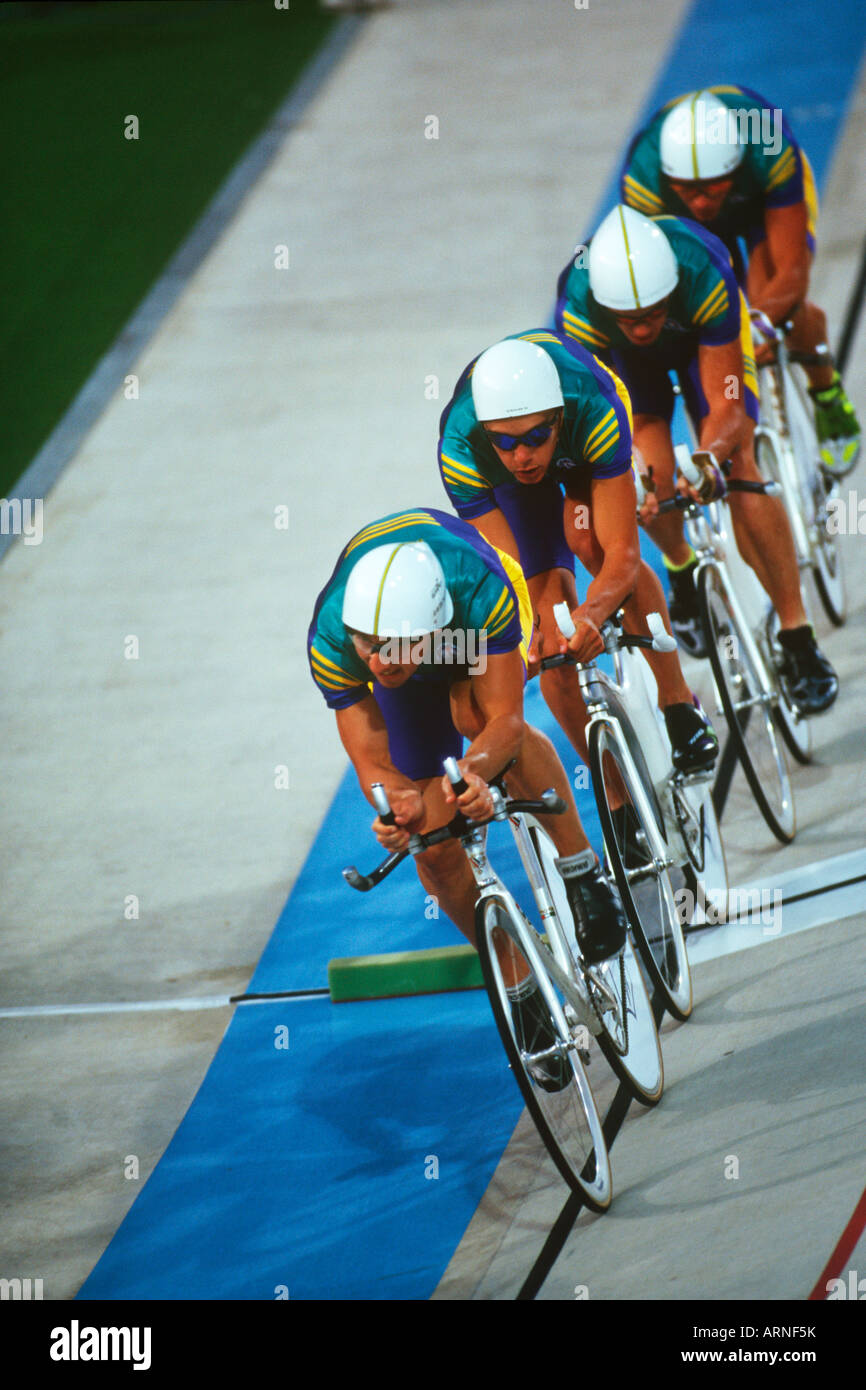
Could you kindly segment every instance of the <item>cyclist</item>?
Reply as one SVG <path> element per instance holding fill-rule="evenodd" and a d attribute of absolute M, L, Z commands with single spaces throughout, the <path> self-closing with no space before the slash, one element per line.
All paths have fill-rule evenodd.
<path fill-rule="evenodd" d="M 567 601 L 577 632 L 569 645 L 579 660 L 589 660 L 603 649 L 598 626 L 622 605 L 631 631 L 644 631 L 647 612 L 667 613 L 662 587 L 652 569 L 640 558 L 632 461 L 632 432 L 628 395 L 619 379 L 590 353 L 564 335 L 539 330 L 508 338 L 485 351 L 464 370 L 440 422 L 440 472 L 454 509 L 501 551 L 517 559 L 526 577 L 538 627 L 534 658 L 557 651 L 560 637 L 553 615 L 553 604 Z M 670 654 L 646 653 L 656 679 L 677 769 L 688 773 L 711 769 L 718 752 L 717 738 L 684 680 L 676 651 Z M 560 667 L 542 673 L 542 693 L 555 718 L 586 762 L 585 710 L 570 670 Z M 593 577 L 584 601 L 578 606 L 574 570 L 575 554 Z"/>
<path fill-rule="evenodd" d="M 558 279 L 557 325 L 606 359 L 628 387 L 634 413 L 636 447 L 652 473 L 662 499 L 673 493 L 674 457 L 671 430 L 674 397 L 669 372 L 676 370 L 701 449 L 732 464 L 731 477 L 761 482 L 754 456 L 753 435 L 758 413 L 757 386 L 747 309 L 722 242 L 697 223 L 667 215 L 652 219 L 620 204 L 605 219 L 589 243 L 588 264 L 569 263 Z M 738 548 L 756 574 L 779 614 L 783 659 L 781 675 L 793 702 L 804 713 L 815 714 L 829 707 L 839 690 L 835 672 L 819 650 L 804 611 L 794 542 L 781 497 L 732 492 L 730 506 Z M 673 589 L 672 622 L 682 644 L 695 655 L 704 655 L 694 583 L 696 557 L 683 535 L 681 513 L 646 520 L 647 529 L 663 550 Z"/>
<path fill-rule="evenodd" d="M 531 620 L 529 597 L 518 565 L 509 556 L 498 554 L 471 526 L 442 512 L 424 508 L 390 515 L 359 531 L 341 551 L 331 577 L 317 599 L 308 638 L 308 657 L 313 678 L 336 717 L 338 730 L 368 801 L 372 782 L 382 782 L 397 823 L 389 827 L 377 816 L 372 830 L 388 850 L 405 848 L 411 833 L 422 833 L 450 821 L 458 810 L 476 822 L 488 821 L 494 808 L 487 783 L 510 765 L 508 784 L 522 798 L 533 799 L 552 786 L 567 805 L 566 814 L 541 818 L 555 843 L 581 949 L 588 964 L 602 961 L 623 948 L 627 929 L 622 907 L 602 873 L 579 819 L 567 777 L 550 740 L 523 720 L 523 695 Z M 474 945 L 475 882 L 461 846 L 450 839 L 414 857 L 421 883 Z M 455 756 L 468 789 L 457 797 L 441 769 L 447 756 Z M 515 1007 L 532 1014 L 533 1002 L 512 978 Z M 471 742 L 461 757 L 464 736 Z"/>
<path fill-rule="evenodd" d="M 729 85 L 705 89 L 667 103 L 633 139 L 628 149 L 621 176 L 622 200 L 649 217 L 666 212 L 695 219 L 720 237 L 729 248 L 750 306 L 763 312 L 776 326 L 790 321 L 789 347 L 812 358 L 807 369 L 824 465 L 841 477 L 855 466 L 860 451 L 860 427 L 827 347 L 827 324 L 824 312 L 807 298 L 819 206 L 811 166 L 779 109 L 770 107 L 760 95 L 743 86 Z M 744 264 L 737 238 L 742 238 L 748 250 L 748 269 Z M 760 346 L 758 364 L 770 359 L 769 347 Z"/>

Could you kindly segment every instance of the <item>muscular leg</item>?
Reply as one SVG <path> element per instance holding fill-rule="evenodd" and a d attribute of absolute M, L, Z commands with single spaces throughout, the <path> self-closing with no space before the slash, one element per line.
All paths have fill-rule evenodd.
<path fill-rule="evenodd" d="M 669 423 L 660 417 L 641 414 L 634 418 L 634 443 L 641 453 L 647 465 L 651 466 L 656 487 L 656 494 L 659 502 L 670 499 L 674 494 L 675 459 Z M 647 523 L 644 529 L 675 568 L 685 565 L 693 554 L 684 536 L 682 512 L 672 512 Z"/>
<path fill-rule="evenodd" d="M 793 327 L 788 339 L 789 346 L 796 351 L 811 352 L 820 345 L 826 345 L 828 341 L 826 316 L 818 306 L 808 301 L 801 301 L 791 317 Z M 764 240 L 758 243 L 751 251 L 747 275 L 747 297 L 750 302 L 759 302 L 764 288 L 774 275 L 774 267 L 770 254 L 768 242 Z M 817 389 L 823 389 L 832 385 L 834 369 L 832 364 L 804 368 L 811 385 Z"/>
<path fill-rule="evenodd" d="M 786 511 L 781 498 L 747 493 L 730 493 L 729 502 L 736 542 L 741 555 L 753 569 L 776 610 L 783 629 L 799 627 L 808 621 L 803 605 L 796 551 Z M 753 442 L 754 424 L 749 420 L 748 438 L 732 457 L 731 478 L 762 482 L 754 457 Z"/>
<path fill-rule="evenodd" d="M 524 799 L 537 799 L 544 790 L 552 787 L 566 804 L 567 811 L 560 815 L 546 815 L 537 817 L 551 837 L 561 857 L 571 856 L 587 849 L 589 844 L 579 817 L 567 775 L 552 742 L 539 730 L 526 723 L 520 752 L 514 765 L 507 774 L 507 784 L 511 795 Z M 482 720 L 472 698 L 471 680 L 454 685 L 451 692 L 452 712 L 456 726 L 465 737 L 472 739 L 481 731 Z M 573 683 L 577 684 L 574 672 L 570 671 Z"/>
<path fill-rule="evenodd" d="M 660 613 L 667 631 L 672 634 L 666 599 L 660 581 L 648 564 L 642 560 L 639 565 L 637 582 L 632 593 L 624 602 L 625 630 L 634 635 L 647 635 L 646 614 L 654 611 Z M 684 679 L 677 651 L 666 654 L 644 649 L 644 654 L 653 672 L 658 688 L 660 709 L 676 703 L 691 703 L 692 693 Z M 583 565 L 593 575 L 599 574 L 603 561 L 603 553 L 592 528 L 591 517 L 589 526 L 581 532 L 575 531 L 573 541 L 569 542 Z M 573 504 L 566 500 L 566 510 Z M 587 757 L 582 748 L 581 755 Z"/>

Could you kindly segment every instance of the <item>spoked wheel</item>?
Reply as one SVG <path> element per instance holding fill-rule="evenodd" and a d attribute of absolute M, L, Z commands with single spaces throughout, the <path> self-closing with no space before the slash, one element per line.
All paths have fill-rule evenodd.
<path fill-rule="evenodd" d="M 809 718 L 799 716 L 796 710 L 787 700 L 780 683 L 778 690 L 778 700 L 774 711 L 777 725 L 789 750 L 798 762 L 805 765 L 812 761 L 812 727 Z M 771 607 L 765 626 L 765 639 L 762 644 L 767 660 L 774 665 L 781 658 L 782 650 L 778 640 L 780 626 L 777 613 Z"/>
<path fill-rule="evenodd" d="M 742 766 L 755 799 L 767 824 L 781 843 L 788 843 L 794 838 L 796 823 L 793 796 L 787 762 L 774 719 L 775 695 L 766 672 L 753 666 L 740 632 L 723 579 L 714 563 L 700 569 L 698 584 L 699 601 L 707 637 L 708 652 L 716 685 L 731 735 L 734 739 Z"/>
<path fill-rule="evenodd" d="M 819 469 L 815 469 L 812 482 L 814 505 L 814 518 L 809 532 L 812 568 L 816 586 L 821 602 L 830 621 L 836 626 L 844 625 L 847 615 L 847 599 L 841 557 L 839 553 L 838 536 L 829 534 L 827 504 L 828 500 L 837 490 L 836 484 Z"/>
<path fill-rule="evenodd" d="M 667 1010 L 679 1020 L 687 1019 L 692 1009 L 692 986 L 678 900 L 687 882 L 684 875 L 667 854 L 663 860 L 654 858 L 622 747 L 620 729 L 599 721 L 590 726 L 588 748 L 591 774 L 608 860 L 640 952 L 652 982 L 660 992 Z M 656 828 L 664 840 L 662 819 L 648 777 L 642 785 L 655 812 Z"/>
<path fill-rule="evenodd" d="M 694 897 L 695 909 L 691 919 L 692 926 L 713 925 L 727 920 L 729 882 L 723 838 L 712 798 L 711 784 L 693 784 L 677 779 L 673 782 L 672 795 L 677 820 L 688 859 L 684 869 L 687 883 Z"/>
<path fill-rule="evenodd" d="M 596 1212 L 605 1212 L 612 1198 L 611 1170 L 602 1125 L 578 1051 L 582 1035 L 566 1019 L 564 1001 L 544 968 L 545 947 L 519 913 L 504 897 L 484 897 L 476 913 L 476 939 L 482 970 L 497 1026 L 511 1066 L 531 1116 L 546 1147 L 566 1183 Z"/>
<path fill-rule="evenodd" d="M 598 1038 L 599 1045 L 611 1068 L 634 1099 L 648 1106 L 655 1105 L 661 1097 L 664 1085 L 663 1062 L 655 1019 L 640 967 L 629 938 L 619 955 L 597 966 L 582 968 L 594 1009 L 602 1028 Z M 555 865 L 556 849 L 545 830 L 527 816 L 529 828 L 558 918 L 568 939 L 573 939 L 572 914 L 562 879 Z"/>

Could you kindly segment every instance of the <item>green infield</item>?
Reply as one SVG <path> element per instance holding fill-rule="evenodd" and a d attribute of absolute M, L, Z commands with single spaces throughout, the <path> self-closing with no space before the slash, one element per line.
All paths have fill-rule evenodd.
<path fill-rule="evenodd" d="M 289 0 L 288 7 L 270 0 L 132 0 L 101 3 L 9 4 L 2 6 L 0 41 L 6 60 L 0 102 L 6 162 L 5 254 L 0 259 L 0 402 L 5 446 L 0 457 L 0 497 L 12 487 L 240 157 L 280 104 L 335 20 L 313 0 Z"/>

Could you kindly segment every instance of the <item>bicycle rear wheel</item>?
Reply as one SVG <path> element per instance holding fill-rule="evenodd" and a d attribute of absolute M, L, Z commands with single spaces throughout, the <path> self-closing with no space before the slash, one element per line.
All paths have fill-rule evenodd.
<path fill-rule="evenodd" d="M 598 1043 L 612 1070 L 634 1099 L 647 1106 L 653 1106 L 660 1100 L 664 1086 L 663 1060 L 655 1019 L 641 970 L 629 939 L 624 952 L 598 966 L 581 966 L 602 1031 L 597 1036 Z M 555 864 L 557 850 L 544 828 L 527 815 L 527 823 L 558 918 L 573 954 L 578 953 L 573 931 L 568 930 L 572 916 L 565 886 Z"/>
<path fill-rule="evenodd" d="M 781 843 L 788 843 L 794 838 L 796 823 L 792 788 L 786 758 L 778 736 L 773 712 L 774 696 L 765 673 L 753 665 L 742 637 L 726 585 L 718 568 L 712 562 L 699 570 L 698 593 L 713 675 L 731 735 L 735 741 L 742 766 L 756 802 L 768 826 Z"/>
<path fill-rule="evenodd" d="M 817 591 L 827 616 L 835 626 L 843 626 L 847 617 L 847 599 L 838 537 L 828 532 L 827 500 L 836 489 L 835 482 L 816 469 L 812 478 L 812 486 L 814 506 L 814 519 L 809 533 L 812 569 Z"/>
<path fill-rule="evenodd" d="M 684 868 L 686 880 L 695 900 L 695 910 L 691 926 L 714 925 L 727 920 L 729 882 L 725 851 L 721 830 L 709 786 L 700 795 L 695 787 L 683 786 L 675 782 L 672 791 L 674 807 L 688 861 Z"/>
<path fill-rule="evenodd" d="M 549 1153 L 566 1183 L 594 1212 L 605 1212 L 612 1198 L 612 1181 L 607 1147 L 594 1098 L 578 1054 L 578 1037 L 567 1021 L 561 997 L 543 966 L 546 948 L 516 908 L 504 897 L 494 895 L 483 898 L 476 909 L 476 945 L 497 1028 L 528 1110 Z M 517 982 L 536 991 L 532 1009 L 514 1007 L 508 991 Z"/>
<path fill-rule="evenodd" d="M 686 879 L 667 854 L 663 862 L 654 858 L 620 740 L 623 736 L 619 727 L 600 721 L 590 725 L 588 745 L 590 769 L 608 861 L 644 964 L 669 1013 L 683 1022 L 692 1012 L 692 983 L 677 897 L 686 885 Z M 648 776 L 642 785 L 656 813 L 656 829 L 664 840 L 663 823 Z M 611 811 L 610 798 L 618 780 L 625 797 L 623 806 Z"/>

